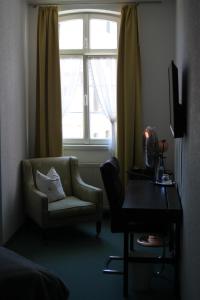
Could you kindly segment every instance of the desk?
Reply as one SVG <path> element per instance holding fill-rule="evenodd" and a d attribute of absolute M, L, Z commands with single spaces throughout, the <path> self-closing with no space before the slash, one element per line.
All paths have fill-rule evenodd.
<path fill-rule="evenodd" d="M 140 224 L 144 224 L 144 229 L 146 225 L 147 232 L 162 233 L 164 227 L 168 227 L 172 228 L 171 241 L 171 249 L 169 257 L 134 257 L 129 255 L 129 237 L 128 224 L 124 232 L 124 261 L 123 284 L 123 293 L 126 298 L 128 295 L 128 261 L 138 262 L 170 263 L 174 264 L 175 270 L 175 290 L 178 291 L 178 266 L 180 246 L 179 244 L 180 240 L 180 229 L 182 210 L 180 199 L 175 186 L 169 186 L 171 187 L 156 185 L 149 180 L 129 180 L 125 194 L 125 198 L 122 209 L 123 209 L 123 213 L 128 222 L 132 221 Z"/>

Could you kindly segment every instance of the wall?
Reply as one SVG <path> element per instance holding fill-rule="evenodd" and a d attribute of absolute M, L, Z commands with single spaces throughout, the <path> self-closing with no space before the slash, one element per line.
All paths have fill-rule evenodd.
<path fill-rule="evenodd" d="M 164 138 L 168 140 L 170 146 L 167 155 L 167 167 L 173 170 L 174 155 L 173 157 L 174 149 L 173 141 L 169 129 L 169 118 L 168 95 L 168 79 L 167 70 L 170 60 L 174 58 L 174 30 L 175 4 L 173 0 L 166 0 L 161 4 L 142 4 L 138 6 L 140 37 L 142 68 L 142 91 L 144 115 L 144 128 L 148 125 L 155 126 L 160 139 Z M 36 54 L 34 50 L 36 46 L 36 29 L 37 13 L 36 8 L 29 6 L 29 33 L 30 37 L 29 44 L 29 49 L 30 75 L 32 79 L 30 83 L 29 108 L 29 135 L 30 139 L 29 146 L 29 150 L 30 156 L 34 156 L 34 145 L 35 131 L 34 127 L 35 97 L 35 66 Z M 81 163 L 98 163 L 103 161 L 109 157 L 108 151 L 104 149 L 97 151 L 93 148 L 88 151 L 84 151 L 70 148 L 65 151 L 65 155 L 74 155 L 78 156 Z M 97 3 L 89 5 L 63 5 L 58 8 L 61 10 L 87 8 L 120 11 L 121 5 L 114 5 Z M 94 3 L 100 1 L 91 1 Z M 38 0 L 37 3 L 41 2 Z"/>
<path fill-rule="evenodd" d="M 199 220 L 200 204 L 200 181 L 199 177 L 200 147 L 200 137 L 199 133 L 200 123 L 200 48 L 200 2 L 197 0 L 177 0 L 177 64 L 179 68 L 180 82 L 181 86 L 180 89 L 182 98 L 187 104 L 187 129 L 185 137 L 181 141 L 177 141 L 179 152 L 177 156 L 182 165 L 182 173 L 178 171 L 177 178 L 182 182 L 181 189 L 183 212 L 182 245 L 181 253 L 182 255 L 181 264 L 181 292 L 182 300 L 186 300 L 190 299 L 195 300 L 199 300 L 200 290 L 199 280 L 200 276 L 200 224 Z"/>
<path fill-rule="evenodd" d="M 25 73 L 26 63 L 26 20 L 27 16 L 26 7 L 23 0 L 0 0 L 0 7 L 0 101 L 1 105 L 0 118 L 1 123 L 0 132 L 0 189 L 1 193 L 0 204 L 0 242 L 5 242 L 14 232 L 19 227 L 23 220 L 23 209 L 20 184 L 20 162 L 26 155 L 28 136 L 29 138 L 29 156 L 33 154 L 34 142 L 34 103 L 35 99 L 34 94 L 35 85 L 34 68 L 33 62 L 30 74 L 32 91 L 30 88 L 30 101 L 28 107 L 26 101 L 27 74 Z M 141 5 L 139 9 L 141 44 L 141 49 L 143 77 L 144 126 L 149 125 L 156 126 L 160 138 L 166 138 L 170 140 L 168 118 L 168 95 L 167 86 L 168 86 L 166 69 L 170 60 L 173 55 L 173 31 L 174 13 L 173 15 L 174 4 L 174 0 L 166 0 L 161 4 L 153 4 Z M 93 152 L 87 152 L 88 155 L 79 152 L 82 163 L 97 163 L 97 158 L 103 160 L 108 157 L 108 152 L 102 150 L 101 153 Z M 172 141 L 170 141 L 170 149 L 168 156 L 168 163 L 170 168 L 173 167 Z M 33 48 L 31 49 L 32 44 L 30 43 L 29 51 L 30 55 L 29 60 L 34 62 L 35 56 Z M 35 35 L 30 36 L 30 42 L 34 40 Z M 29 11 L 29 20 L 31 25 L 31 14 Z M 119 10 L 119 4 L 113 8 Z M 93 8 L 99 8 L 94 3 Z M 29 126 L 25 122 L 28 118 Z M 70 153 L 76 154 L 74 150 Z M 112 9 L 108 4 L 107 8 Z M 32 28 L 33 32 L 37 28 Z"/>
<path fill-rule="evenodd" d="M 142 78 L 143 116 L 144 128 L 149 125 L 155 127 L 159 139 L 167 139 L 170 148 L 166 154 L 166 167 L 173 170 L 174 166 L 174 141 L 171 134 L 169 126 L 169 100 L 168 77 L 168 68 L 170 61 L 174 59 L 175 55 L 175 0 L 166 0 L 159 4 L 151 4 L 139 5 L 138 9 L 139 21 L 140 47 L 141 51 L 142 73 Z"/>
<path fill-rule="evenodd" d="M 21 177 L 20 170 L 20 161 L 25 157 L 26 149 L 26 106 L 25 99 L 26 94 L 25 59 L 26 55 L 25 50 L 25 31 L 26 9 L 24 1 L 19 0 L 13 1 L 9 0 L 1 1 L 0 2 L 0 65 L 0 100 L 1 106 L 0 117 L 1 121 L 0 134 L 1 139 L 0 158 L 1 163 L 0 176 L 1 195 L 0 204 L 1 205 L 0 216 L 1 223 L 0 225 L 1 231 L 0 242 L 5 243 L 21 224 L 23 219 L 22 210 L 22 199 L 20 181 Z"/>

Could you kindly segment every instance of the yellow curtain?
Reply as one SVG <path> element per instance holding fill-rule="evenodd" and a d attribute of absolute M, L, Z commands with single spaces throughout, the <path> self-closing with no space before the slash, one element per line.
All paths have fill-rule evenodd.
<path fill-rule="evenodd" d="M 142 134 L 141 105 L 141 77 L 140 54 L 138 28 L 137 5 L 127 5 L 122 8 L 121 17 L 121 23 L 119 41 L 118 59 L 117 82 L 117 155 L 119 160 L 123 182 L 126 183 L 127 179 L 127 171 L 132 167 L 143 167 Z"/>
<path fill-rule="evenodd" d="M 60 74 L 59 55 L 58 25 L 58 11 L 56 6 L 49 6 L 47 7 L 40 7 L 38 14 L 37 51 L 37 88 L 36 111 L 36 156 L 40 157 L 53 156 L 58 156 L 62 155 L 62 125 L 61 102 Z"/>

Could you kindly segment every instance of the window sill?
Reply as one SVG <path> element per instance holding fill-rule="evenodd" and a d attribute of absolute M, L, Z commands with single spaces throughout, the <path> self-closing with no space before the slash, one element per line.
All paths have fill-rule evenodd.
<path fill-rule="evenodd" d="M 99 151 L 104 150 L 104 151 L 109 149 L 108 145 L 101 145 L 103 144 L 99 145 L 97 144 L 89 145 L 85 145 L 81 144 L 83 145 L 69 144 L 64 144 L 63 147 L 63 149 L 81 150 L 86 151 L 97 151 L 97 150 Z"/>

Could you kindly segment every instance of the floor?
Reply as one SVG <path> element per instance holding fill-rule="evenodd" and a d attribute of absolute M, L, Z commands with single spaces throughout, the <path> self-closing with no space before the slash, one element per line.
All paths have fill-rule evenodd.
<path fill-rule="evenodd" d="M 53 230 L 49 233 L 49 237 L 47 245 L 42 239 L 41 230 L 32 223 L 26 223 L 12 238 L 8 243 L 7 247 L 43 266 L 56 273 L 66 284 L 70 291 L 70 300 L 124 300 L 122 290 L 122 275 L 107 275 L 102 272 L 108 255 L 122 255 L 123 236 L 120 234 L 111 234 L 110 229 L 109 220 L 105 219 L 103 223 L 100 239 L 95 237 L 95 225 L 91 223 L 77 225 L 79 226 Z M 137 300 L 176 300 L 173 289 L 173 278 L 174 274 L 172 266 L 165 266 L 160 278 L 156 276 L 156 272 L 160 270 L 161 265 L 145 264 L 131 264 L 129 266 L 129 295 L 128 299 Z M 160 252 L 160 249 L 149 249 L 136 245 L 137 250 Z M 110 266 L 112 267 L 122 269 L 122 261 Z"/>

